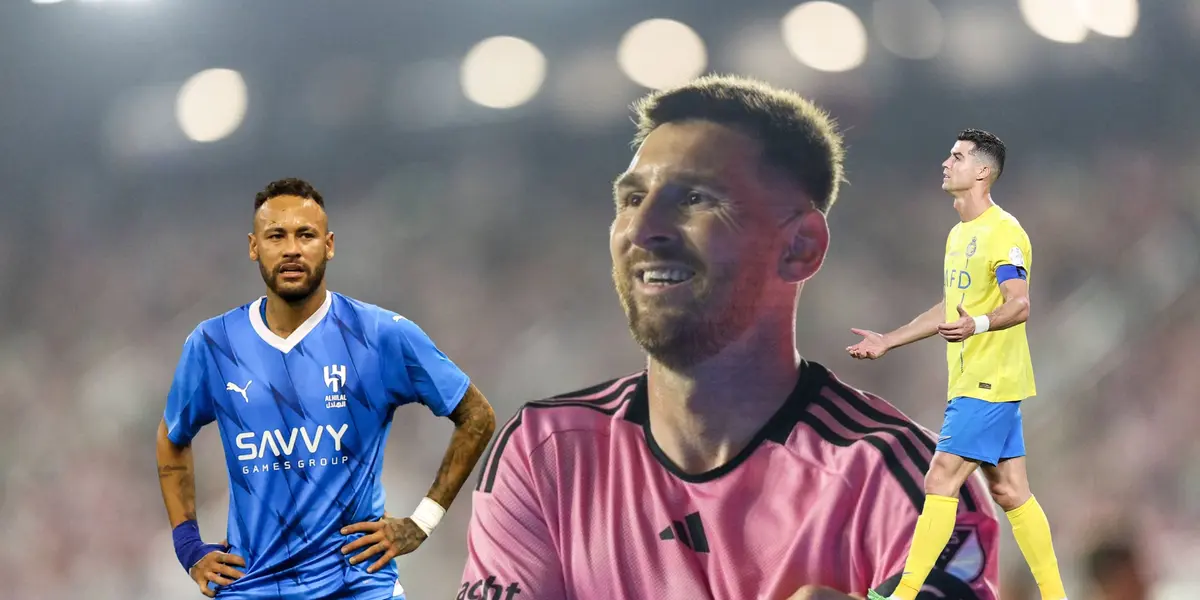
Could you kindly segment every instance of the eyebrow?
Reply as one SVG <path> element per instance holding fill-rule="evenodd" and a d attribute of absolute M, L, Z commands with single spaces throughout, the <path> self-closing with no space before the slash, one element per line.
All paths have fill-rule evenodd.
<path fill-rule="evenodd" d="M 265 225 L 263 230 L 264 232 L 279 231 L 286 231 L 289 229 L 282 224 L 276 222 Z M 295 228 L 295 232 L 315 231 L 319 231 L 319 229 L 313 225 L 309 224 L 304 224 Z"/>
<path fill-rule="evenodd" d="M 718 182 L 719 178 L 715 173 L 706 171 L 685 170 L 673 172 L 667 177 L 672 184 L 682 184 L 705 189 L 719 193 L 727 193 L 727 187 Z M 618 176 L 613 183 L 614 194 L 624 188 L 630 188 L 645 187 L 645 176 L 641 173 L 627 171 Z"/>

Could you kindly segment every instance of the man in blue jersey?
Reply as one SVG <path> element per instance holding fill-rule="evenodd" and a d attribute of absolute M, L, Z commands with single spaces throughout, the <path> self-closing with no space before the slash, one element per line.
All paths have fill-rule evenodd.
<path fill-rule="evenodd" d="M 255 197 L 254 230 L 249 236 L 249 257 L 258 264 L 267 288 L 265 296 L 198 325 L 185 341 L 156 439 L 160 482 L 179 561 L 206 596 L 233 599 L 328 599 L 379 600 L 404 597 L 392 559 L 417 549 L 445 513 L 488 443 L 494 428 L 494 414 L 486 399 L 416 324 L 395 313 L 327 290 L 323 272 L 335 249 L 321 195 L 302 179 L 285 179 L 271 183 Z M 415 402 L 454 422 L 455 430 L 433 484 L 410 517 L 396 519 L 385 513 L 385 494 L 380 479 L 384 450 L 395 408 Z M 215 421 L 220 432 L 231 481 L 227 539 L 220 544 L 204 544 L 197 529 L 191 440 L 204 425 Z"/>

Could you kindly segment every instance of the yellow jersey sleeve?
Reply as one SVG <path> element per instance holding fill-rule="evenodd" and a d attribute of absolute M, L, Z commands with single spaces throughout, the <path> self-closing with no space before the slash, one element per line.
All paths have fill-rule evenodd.
<path fill-rule="evenodd" d="M 1025 270 L 1027 278 L 1029 276 L 1032 254 L 1031 245 L 1027 234 L 1018 224 L 1010 222 L 997 227 L 989 240 L 988 267 L 990 274 L 994 276 L 998 268 L 1005 265 L 1011 265 Z"/>

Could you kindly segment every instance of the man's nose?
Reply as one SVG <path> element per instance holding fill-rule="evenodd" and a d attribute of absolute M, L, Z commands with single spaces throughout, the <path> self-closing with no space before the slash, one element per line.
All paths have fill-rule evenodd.
<path fill-rule="evenodd" d="M 629 228 L 629 238 L 633 244 L 643 248 L 651 248 L 672 244 L 678 241 L 680 235 L 678 226 L 679 212 L 675 202 L 671 201 L 669 197 L 661 193 L 654 193 L 646 196 L 638 207 Z"/>

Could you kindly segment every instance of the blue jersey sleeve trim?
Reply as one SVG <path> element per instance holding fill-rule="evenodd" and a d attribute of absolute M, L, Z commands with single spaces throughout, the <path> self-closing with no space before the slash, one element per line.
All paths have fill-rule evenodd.
<path fill-rule="evenodd" d="M 188 445 L 201 428 L 215 420 L 214 406 L 206 388 L 206 352 L 203 332 L 198 327 L 188 338 L 184 344 L 167 397 L 163 417 L 168 429 L 168 440 L 179 446 Z"/>
<path fill-rule="evenodd" d="M 177 446 L 181 447 L 190 445 L 191 439 L 182 439 L 182 430 L 176 425 L 174 426 L 168 421 L 168 430 L 167 434 L 168 440 Z"/>
<path fill-rule="evenodd" d="M 400 364 L 391 368 L 393 385 L 402 395 L 426 405 L 434 415 L 441 417 L 450 415 L 461 400 L 470 384 L 470 378 L 445 355 L 419 326 L 406 319 L 398 318 L 388 336 L 393 337 L 398 347 Z"/>
<path fill-rule="evenodd" d="M 1027 272 L 1023 267 L 1019 267 L 1009 264 L 999 266 L 996 270 L 996 278 L 999 285 L 1007 281 L 1013 279 L 1018 279 L 1027 280 Z"/>
<path fill-rule="evenodd" d="M 449 402 L 444 405 L 444 413 L 441 413 L 438 409 L 443 407 L 431 407 L 431 410 L 435 416 L 442 417 L 447 417 L 455 410 L 465 396 L 471 382 L 468 376 L 463 381 L 460 390 L 451 397 L 456 399 Z"/>

